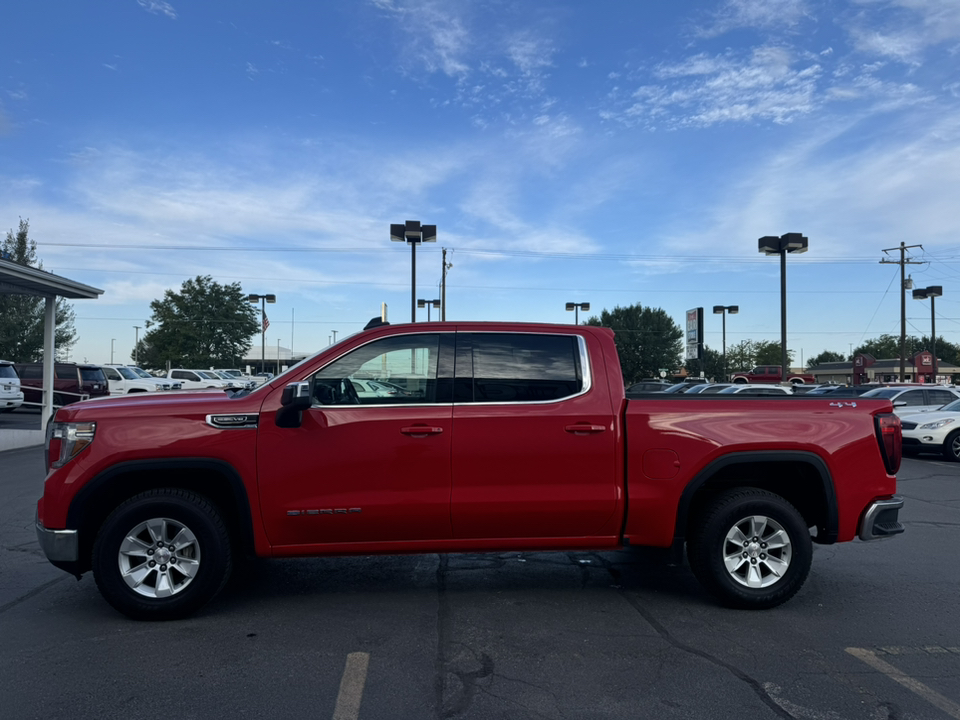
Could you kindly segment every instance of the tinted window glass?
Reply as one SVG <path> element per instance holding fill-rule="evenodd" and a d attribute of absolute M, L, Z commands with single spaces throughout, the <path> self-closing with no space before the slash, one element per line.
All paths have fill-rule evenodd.
<path fill-rule="evenodd" d="M 187 371 L 179 370 L 175 370 L 171 372 L 171 377 L 175 379 L 188 380 L 196 380 L 196 376 L 191 373 Z"/>
<path fill-rule="evenodd" d="M 577 394 L 583 387 L 578 338 L 573 336 L 530 334 L 495 334 L 473 333 L 472 338 L 473 402 L 531 402 L 555 400 Z M 462 377 L 458 366 L 457 377 Z"/>
<path fill-rule="evenodd" d="M 100 368 L 80 368 L 80 377 L 83 382 L 103 383 L 105 380 L 104 374 Z"/>
<path fill-rule="evenodd" d="M 13 366 L 11 365 L 0 365 L 0 378 L 9 379 L 17 378 L 18 376 Z"/>
<path fill-rule="evenodd" d="M 73 366 L 55 366 L 55 375 L 57 379 L 76 381 L 78 377 L 76 368 Z"/>
<path fill-rule="evenodd" d="M 905 402 L 907 406 L 919 406 L 925 404 L 924 395 L 922 390 L 912 390 L 903 393 L 895 398 L 895 402 Z"/>
<path fill-rule="evenodd" d="M 113 381 L 121 381 L 122 379 L 120 375 L 117 370 L 113 368 L 105 367 L 103 370 L 104 374 L 108 380 Z"/>
<path fill-rule="evenodd" d="M 42 368 L 37 365 L 29 365 L 21 367 L 20 374 L 21 378 L 26 379 L 42 379 Z"/>
<path fill-rule="evenodd" d="M 943 405 L 956 399 L 956 396 L 945 390 L 928 390 L 929 404 Z"/>
<path fill-rule="evenodd" d="M 313 393 L 315 401 L 323 405 L 354 405 L 432 403 L 445 401 L 438 397 L 438 366 L 440 338 L 437 334 L 390 336 L 357 348 L 326 366 L 313 376 Z"/>

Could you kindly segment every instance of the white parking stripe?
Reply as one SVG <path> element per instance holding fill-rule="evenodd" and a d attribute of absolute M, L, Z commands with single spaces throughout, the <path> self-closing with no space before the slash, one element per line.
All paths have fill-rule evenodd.
<path fill-rule="evenodd" d="M 846 652 L 852 655 L 918 695 L 956 720 L 960 720 L 960 705 L 938 693 L 924 684 L 906 675 L 890 664 L 878 658 L 873 651 L 863 648 L 846 648 Z"/>
<path fill-rule="evenodd" d="M 369 653 L 355 652 L 348 655 L 340 686 L 336 704 L 332 720 L 357 720 L 359 713 L 369 662 Z"/>

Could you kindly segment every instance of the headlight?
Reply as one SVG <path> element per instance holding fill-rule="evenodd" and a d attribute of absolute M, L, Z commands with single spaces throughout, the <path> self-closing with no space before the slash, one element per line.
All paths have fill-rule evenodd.
<path fill-rule="evenodd" d="M 94 422 L 64 423 L 51 422 L 48 426 L 47 437 L 47 458 L 51 468 L 59 468 L 63 466 L 93 442 L 96 426 Z"/>
<path fill-rule="evenodd" d="M 953 423 L 955 419 L 950 418 L 919 425 L 918 429 L 925 430 L 929 430 L 938 429 Z"/>

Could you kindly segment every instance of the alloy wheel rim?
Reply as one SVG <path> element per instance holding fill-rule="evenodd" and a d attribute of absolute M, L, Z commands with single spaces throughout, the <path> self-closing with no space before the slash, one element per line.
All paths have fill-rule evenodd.
<path fill-rule="evenodd" d="M 788 570 L 792 557 L 792 542 L 784 527 L 770 517 L 759 515 L 753 515 L 744 518 L 733 524 L 725 536 L 722 553 L 724 565 L 731 578 L 740 585 L 752 589 L 766 588 L 778 582 Z"/>
<path fill-rule="evenodd" d="M 118 563 L 122 578 L 130 589 L 142 596 L 155 599 L 169 598 L 184 591 L 195 578 L 199 569 L 201 557 L 199 543 L 194 533 L 182 523 L 168 518 L 153 518 L 138 524 L 127 533 L 120 545 L 118 556 Z"/>

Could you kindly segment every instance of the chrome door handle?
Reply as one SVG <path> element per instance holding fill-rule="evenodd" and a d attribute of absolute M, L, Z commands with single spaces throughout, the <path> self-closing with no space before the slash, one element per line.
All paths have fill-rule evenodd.
<path fill-rule="evenodd" d="M 602 432 L 606 430 L 605 426 L 593 424 L 574 424 L 565 426 L 565 432 L 576 434 L 593 434 Z"/>
<path fill-rule="evenodd" d="M 400 429 L 401 433 L 409 436 L 418 437 L 424 437 L 430 435 L 442 434 L 444 428 L 433 426 L 407 426 Z"/>

